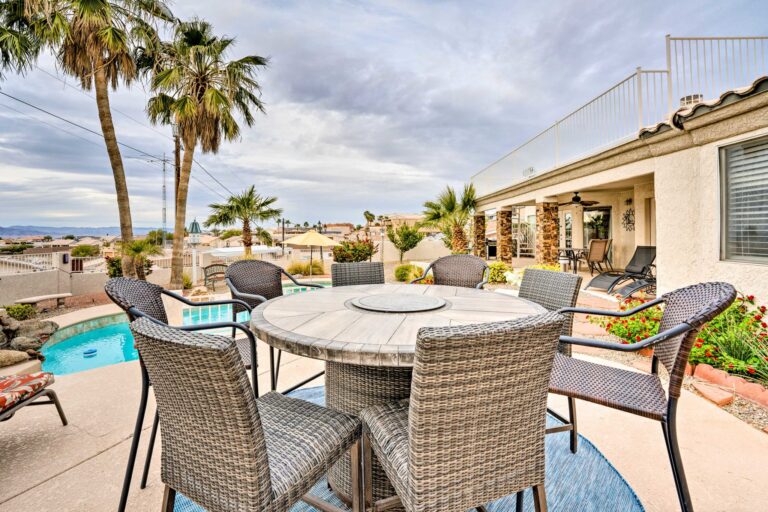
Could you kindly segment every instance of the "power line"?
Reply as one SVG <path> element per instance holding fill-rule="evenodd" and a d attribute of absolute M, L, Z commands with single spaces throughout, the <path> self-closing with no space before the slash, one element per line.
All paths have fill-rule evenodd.
<path fill-rule="evenodd" d="M 99 147 L 103 147 L 102 145 L 92 140 L 88 139 L 54 124 L 50 123 L 19 110 L 12 107 L 3 103 L 0 103 L 0 106 L 7 109 L 24 116 L 32 120 L 39 122 L 55 129 L 63 132 L 71 136 L 75 137 L 95 146 Z"/>
<path fill-rule="evenodd" d="M 211 174 L 206 168 L 195 159 L 193 159 L 193 162 L 199 167 L 209 176 L 217 183 L 223 188 L 231 195 L 235 195 L 232 191 Z"/>

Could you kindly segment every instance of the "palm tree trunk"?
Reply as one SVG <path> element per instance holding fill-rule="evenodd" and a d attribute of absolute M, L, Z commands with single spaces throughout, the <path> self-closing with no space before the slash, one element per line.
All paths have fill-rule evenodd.
<path fill-rule="evenodd" d="M 143 259 L 139 258 L 134 258 L 135 267 L 137 278 L 140 280 L 146 280 L 146 276 L 144 267 L 144 263 Z"/>
<path fill-rule="evenodd" d="M 173 237 L 171 268 L 171 276 L 170 285 L 171 289 L 179 290 L 183 288 L 183 259 L 186 211 L 189 183 L 195 148 L 196 144 L 196 140 L 185 140 L 182 165 L 179 180 L 175 208 L 175 219 Z"/>
<path fill-rule="evenodd" d="M 244 247 L 245 258 L 250 259 L 252 256 L 252 233 L 250 225 L 249 219 L 245 218 L 244 217 L 242 225 L 242 239 Z"/>
<path fill-rule="evenodd" d="M 96 100 L 101 127 L 114 178 L 119 216 L 122 243 L 124 247 L 133 240 L 132 223 L 128 189 L 121 154 L 117 140 L 111 112 L 106 75 L 102 67 L 96 67 L 94 76 Z M 131 259 L 127 254 L 123 253 L 121 258 L 123 275 L 130 277 L 135 276 L 135 268 Z"/>
<path fill-rule="evenodd" d="M 458 225 L 454 225 L 452 229 L 452 249 L 454 253 L 463 254 L 467 252 L 467 245 L 466 234 L 462 226 Z"/>

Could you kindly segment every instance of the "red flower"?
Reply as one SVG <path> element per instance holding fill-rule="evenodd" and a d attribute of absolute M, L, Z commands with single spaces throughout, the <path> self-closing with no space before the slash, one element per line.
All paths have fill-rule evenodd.
<path fill-rule="evenodd" d="M 704 343 L 704 340 L 700 337 L 699 336 L 696 340 L 697 343 Z"/>
<path fill-rule="evenodd" d="M 748 295 L 747 298 L 747 300 L 751 302 L 754 301 L 755 297 L 754 295 Z"/>
<path fill-rule="evenodd" d="M 708 349 L 705 353 L 705 356 L 708 357 L 712 357 L 712 355 L 710 351 Z"/>
<path fill-rule="evenodd" d="M 764 322 L 762 322 L 761 325 L 764 328 L 768 328 L 768 323 Z"/>
<path fill-rule="evenodd" d="M 748 367 L 747 370 L 748 373 L 752 374 L 756 373 L 755 372 L 754 368 L 750 367 Z"/>
<path fill-rule="evenodd" d="M 734 367 L 734 364 L 733 363 L 729 363 L 728 367 L 731 369 L 735 368 Z"/>
<path fill-rule="evenodd" d="M 754 316 L 754 319 L 759 322 L 762 320 L 762 316 L 758 314 Z"/>
<path fill-rule="evenodd" d="M 700 343 L 697 343 L 695 344 L 696 348 L 702 348 L 702 343 L 698 342 Z"/>
<path fill-rule="evenodd" d="M 642 336 L 636 335 L 635 337 L 636 341 L 641 341 L 642 338 L 640 337 Z"/>
<path fill-rule="evenodd" d="M 606 329 L 611 329 L 612 325 L 610 322 L 606 325 Z"/>
<path fill-rule="evenodd" d="M 767 309 L 765 305 L 764 305 L 759 308 L 760 312 L 764 314 L 766 313 L 766 309 Z"/>
<path fill-rule="evenodd" d="M 646 319 L 645 318 L 641 318 L 641 323 L 646 323 Z"/>

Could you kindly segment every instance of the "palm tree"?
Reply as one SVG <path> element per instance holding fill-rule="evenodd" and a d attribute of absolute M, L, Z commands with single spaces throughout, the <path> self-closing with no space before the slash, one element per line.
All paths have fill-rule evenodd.
<path fill-rule="evenodd" d="M 133 239 L 131 211 L 124 167 L 110 108 L 109 87 L 115 90 L 120 83 L 128 86 L 139 76 L 133 53 L 136 46 L 153 47 L 159 39 L 153 23 L 157 21 L 174 21 L 173 15 L 163 1 L 153 0 L 12 0 L 8 9 L 13 12 L 12 17 L 5 16 L 4 28 L 26 33 L 38 48 L 48 47 L 55 53 L 60 69 L 79 80 L 82 88 L 86 90 L 94 89 L 100 124 L 114 178 L 121 233 L 124 246 L 128 247 Z M 124 275 L 135 275 L 129 254 L 125 254 L 122 261 Z"/>
<path fill-rule="evenodd" d="M 365 229 L 366 233 L 366 237 L 370 238 L 370 230 L 371 224 L 375 221 L 376 217 L 373 213 L 367 210 L 363 213 L 363 214 L 366 221 L 366 227 Z"/>
<path fill-rule="evenodd" d="M 20 74 L 25 73 L 29 69 L 40 53 L 41 47 L 39 40 L 29 28 L 24 12 L 24 4 L 22 0 L 0 2 L 0 79 L 4 78 L 2 71 L 10 71 Z"/>
<path fill-rule="evenodd" d="M 152 123 L 176 124 L 183 143 L 184 151 L 175 206 L 175 223 L 172 258 L 171 287 L 181 288 L 183 276 L 183 233 L 190 176 L 196 148 L 200 146 L 203 153 L 217 152 L 223 139 L 232 142 L 240 137 L 240 128 L 233 114 L 238 112 L 247 126 L 252 126 L 254 119 L 251 109 L 264 112 L 264 107 L 259 97 L 260 87 L 256 79 L 257 69 L 267 65 L 267 59 L 253 55 L 230 61 L 224 59 L 235 41 L 231 38 L 214 36 L 210 23 L 197 19 L 176 25 L 174 41 L 160 44 L 157 49 L 145 48 L 140 58 L 143 67 L 152 75 L 151 86 L 156 95 L 149 100 L 147 110 Z"/>
<path fill-rule="evenodd" d="M 213 211 L 204 223 L 205 227 L 216 226 L 232 226 L 239 222 L 242 223 L 242 238 L 246 257 L 252 257 L 252 250 L 254 229 L 251 227 L 251 223 L 261 222 L 278 218 L 282 213 L 282 209 L 272 207 L 277 200 L 277 197 L 263 197 L 257 194 L 254 186 L 250 186 L 243 193 L 231 196 L 225 203 L 215 203 L 208 206 Z M 270 234 L 256 226 L 255 231 L 260 240 L 264 240 L 263 233 Z"/>
<path fill-rule="evenodd" d="M 468 253 L 468 245 L 466 229 L 477 203 L 475 190 L 473 184 L 464 185 L 462 196 L 458 198 L 454 189 L 449 186 L 439 195 L 435 201 L 428 201 L 424 203 L 425 210 L 424 214 L 425 218 L 422 224 L 439 228 L 450 241 L 450 247 L 454 253 Z"/>
<path fill-rule="evenodd" d="M 257 240 L 263 245 L 272 246 L 274 241 L 272 235 L 267 230 L 260 226 L 256 226 L 253 230 L 253 237 Z"/>
<path fill-rule="evenodd" d="M 145 280 L 146 276 L 145 268 L 148 261 L 148 257 L 163 254 L 161 247 L 148 238 L 138 240 L 133 240 L 128 244 L 123 244 L 124 255 L 131 258 L 138 279 Z"/>

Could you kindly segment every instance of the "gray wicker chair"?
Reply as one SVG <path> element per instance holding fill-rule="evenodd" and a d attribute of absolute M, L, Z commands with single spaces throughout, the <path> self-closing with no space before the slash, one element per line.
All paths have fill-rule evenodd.
<path fill-rule="evenodd" d="M 240 260 L 229 265 L 226 271 L 225 281 L 231 293 L 232 298 L 247 303 L 248 307 L 233 307 L 233 321 L 236 321 L 236 317 L 239 312 L 252 309 L 269 300 L 283 295 L 282 277 L 286 275 L 295 285 L 313 288 L 324 288 L 320 285 L 307 283 L 301 283 L 282 268 L 272 263 L 260 260 Z M 275 356 L 275 348 L 269 346 L 271 391 L 277 390 L 282 350 L 277 350 L 277 360 Z M 325 372 L 320 372 L 283 391 L 283 393 L 288 393 L 322 376 Z"/>
<path fill-rule="evenodd" d="M 545 462 L 544 442 L 546 418 L 547 384 L 564 318 L 556 313 L 551 312 L 512 321 L 451 327 L 421 328 L 418 334 L 410 400 L 375 406 L 363 410 L 360 416 L 364 423 L 364 461 L 372 448 L 392 483 L 403 506 L 409 512 L 462 512 L 472 507 L 483 510 L 485 504 L 533 486 L 536 511 L 547 510 L 544 488 Z M 372 510 L 382 510 L 398 504 L 395 496 L 375 503 Z M 364 464 L 366 484 L 370 478 L 369 464 Z M 370 486 L 366 485 L 366 501 L 370 502 Z"/>
<path fill-rule="evenodd" d="M 384 266 L 382 262 L 355 262 L 353 263 L 333 263 L 331 267 L 332 285 L 334 287 L 355 285 L 378 284 L 385 284 Z"/>
<path fill-rule="evenodd" d="M 698 284 L 673 291 L 631 310 L 618 312 L 566 307 L 560 312 L 620 317 L 628 317 L 650 307 L 663 304 L 664 308 L 658 334 L 634 344 L 621 344 L 563 336 L 560 342 L 632 353 L 649 346 L 654 348 L 650 374 L 636 372 L 607 366 L 557 354 L 550 382 L 550 392 L 591 402 L 638 415 L 661 422 L 681 508 L 685 512 L 693 510 L 679 449 L 676 430 L 677 403 L 680 398 L 686 364 L 693 344 L 702 327 L 730 306 L 737 294 L 731 284 L 714 282 Z M 658 372 L 659 361 L 669 373 L 668 392 L 664 391 Z"/>
<path fill-rule="evenodd" d="M 519 292 L 519 297 L 535 302 L 550 311 L 557 311 L 563 308 L 576 306 L 582 278 L 576 274 L 538 269 L 525 269 Z M 575 399 L 568 397 L 569 416 L 567 420 L 554 410 L 548 409 L 549 413 L 563 423 L 563 425 L 548 429 L 548 433 L 570 431 L 570 448 L 572 452 L 576 453 L 578 446 L 577 424 Z M 564 313 L 565 321 L 563 328 L 562 335 L 571 337 L 573 325 L 573 313 Z M 558 347 L 559 352 L 567 356 L 571 356 L 571 345 L 561 342 Z"/>
<path fill-rule="evenodd" d="M 488 267 L 486 263 L 483 259 L 473 255 L 463 254 L 456 254 L 439 258 L 428 265 L 422 276 L 412 281 L 411 284 L 425 279 L 431 270 L 433 274 L 435 284 L 440 285 L 455 286 L 481 289 L 487 282 Z"/>
<path fill-rule="evenodd" d="M 161 477 L 166 486 L 162 511 L 172 511 L 177 491 L 210 511 L 286 511 L 301 500 L 320 510 L 338 512 L 338 508 L 306 494 L 340 456 L 351 449 L 353 460 L 353 481 L 358 483 L 353 499 L 353 511 L 362 510 L 360 447 L 361 422 L 357 418 L 300 400 L 271 392 L 257 399 L 250 388 L 245 370 L 233 340 L 220 336 L 185 332 L 141 318 L 131 324 L 138 348 L 154 386 L 158 410 L 163 421 Z"/>
<path fill-rule="evenodd" d="M 192 302 L 184 297 L 167 290 L 159 286 L 145 281 L 121 277 L 108 280 L 105 286 L 105 292 L 113 302 L 125 311 L 131 321 L 141 317 L 147 317 L 164 324 L 169 323 L 162 297 L 165 295 L 192 307 L 229 304 L 249 308 L 247 304 L 238 300 L 227 300 L 203 302 Z M 142 382 L 140 403 L 129 455 L 118 511 L 123 512 L 125 509 L 147 405 L 149 388 L 151 384 L 143 364 L 140 358 Z M 255 339 L 251 331 L 243 325 L 230 322 L 221 322 L 212 324 L 182 326 L 181 329 L 190 331 L 229 327 L 233 329 L 233 338 L 237 329 L 245 334 L 245 338 L 236 341 L 242 359 L 247 368 L 253 368 L 252 381 L 254 392 L 258 395 Z M 157 412 L 154 419 L 140 488 L 145 489 L 159 422 Z"/>
<path fill-rule="evenodd" d="M 222 263 L 214 263 L 203 268 L 204 280 L 204 286 L 209 287 L 215 292 L 215 285 L 216 281 L 224 280 L 226 273 L 227 265 Z"/>

